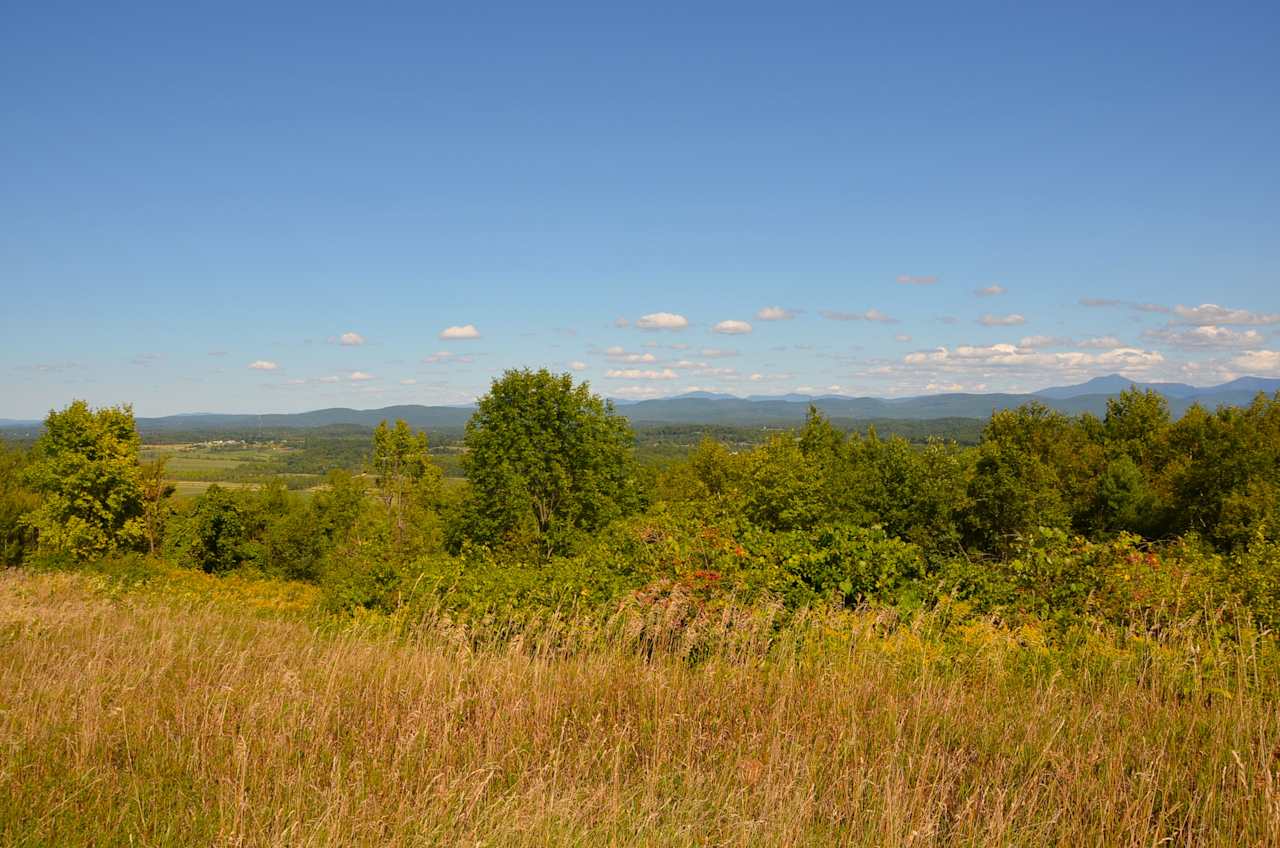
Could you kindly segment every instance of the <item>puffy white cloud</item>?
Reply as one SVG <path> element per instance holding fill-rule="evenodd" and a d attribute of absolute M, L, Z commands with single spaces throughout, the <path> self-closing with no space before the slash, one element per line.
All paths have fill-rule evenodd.
<path fill-rule="evenodd" d="M 1005 294 L 1007 290 L 1002 285 L 994 284 L 982 288 L 976 289 L 973 293 L 979 297 L 988 297 L 997 296 Z"/>
<path fill-rule="evenodd" d="M 979 318 L 979 323 L 985 326 L 1012 326 L 1024 324 L 1026 320 L 1024 316 L 1017 313 L 1013 313 L 1006 315 L 997 315 L 988 313 Z"/>
<path fill-rule="evenodd" d="M 916 285 L 923 286 L 937 284 L 938 278 L 932 275 L 921 276 L 905 275 L 900 275 L 896 278 L 896 282 L 901 285 Z"/>
<path fill-rule="evenodd" d="M 367 382 L 376 379 L 374 375 L 369 374 L 358 370 L 350 373 L 348 379 L 353 382 Z"/>
<path fill-rule="evenodd" d="M 794 318 L 796 314 L 794 310 L 789 309 L 778 306 L 769 306 L 760 309 L 756 314 L 756 318 L 763 321 L 773 321 L 790 320 Z"/>
<path fill-rule="evenodd" d="M 1280 313 L 1258 313 L 1241 309 L 1230 309 L 1215 304 L 1207 303 L 1192 307 L 1181 305 L 1175 306 L 1173 311 L 1183 323 L 1202 325 L 1267 325 L 1280 323 Z"/>
<path fill-rule="evenodd" d="M 359 346 L 365 344 L 365 338 L 358 333 L 349 331 L 342 334 L 338 339 L 339 344 L 343 346 Z"/>
<path fill-rule="evenodd" d="M 635 326 L 641 329 L 650 330 L 681 330 L 687 328 L 689 324 L 688 320 L 682 315 L 666 312 L 658 312 L 645 315 L 635 321 Z"/>
<path fill-rule="evenodd" d="M 581 371 L 587 369 L 587 364 L 584 362 L 575 360 L 568 363 L 569 368 L 574 371 Z"/>
<path fill-rule="evenodd" d="M 1246 351 L 1232 358 L 1231 362 L 1233 366 L 1252 375 L 1280 375 L 1280 351 L 1260 349 Z"/>
<path fill-rule="evenodd" d="M 661 370 L 649 369 L 611 369 L 606 372 L 607 377 L 613 379 L 667 380 L 678 379 L 678 374 L 670 368 L 665 368 Z"/>
<path fill-rule="evenodd" d="M 734 335 L 751 333 L 753 328 L 750 323 L 743 321 L 730 319 L 721 321 L 715 325 L 712 329 L 714 333 Z"/>
<path fill-rule="evenodd" d="M 1144 337 L 1162 342 L 1178 348 L 1212 348 L 1257 347 L 1266 341 L 1264 335 L 1252 329 L 1241 331 L 1226 327 L 1206 324 L 1183 329 L 1171 326 L 1159 329 L 1149 330 L 1143 333 Z"/>
<path fill-rule="evenodd" d="M 267 360 L 256 360 L 248 365 L 248 368 L 255 370 L 266 371 L 273 371 L 278 370 L 280 366 L 276 362 Z"/>
<path fill-rule="evenodd" d="M 1165 362 L 1160 352 L 1127 347 L 1122 347 L 1097 353 L 1088 353 L 1079 351 L 1061 352 L 1047 352 L 1005 343 L 986 346 L 960 346 L 953 348 L 939 347 L 931 351 L 917 351 L 905 356 L 903 361 L 909 365 L 995 366 L 1058 370 L 1068 370 L 1102 366 L 1124 370 L 1140 370 Z"/>
<path fill-rule="evenodd" d="M 1119 339 L 1113 336 L 1096 337 L 1087 338 L 1079 342 L 1079 347 L 1090 349 L 1111 349 L 1123 347 L 1123 342 Z"/>
<path fill-rule="evenodd" d="M 864 321 L 884 323 L 898 323 L 898 321 L 877 309 L 872 308 L 860 313 L 824 310 L 819 313 L 828 320 L 843 321 Z"/>
<path fill-rule="evenodd" d="M 468 340 L 480 338 L 480 333 L 474 325 L 470 324 L 448 327 L 441 331 L 438 336 L 442 340 Z"/>

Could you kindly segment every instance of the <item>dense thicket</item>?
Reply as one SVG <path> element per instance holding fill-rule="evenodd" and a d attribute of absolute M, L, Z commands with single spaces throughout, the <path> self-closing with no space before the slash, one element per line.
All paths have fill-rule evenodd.
<path fill-rule="evenodd" d="M 246 569 L 322 583 L 333 607 L 397 609 L 415 603 L 443 604 L 471 614 L 642 599 L 675 615 L 701 616 L 728 599 L 762 598 L 793 608 L 816 602 L 934 604 L 946 598 L 980 611 L 1054 619 L 1093 615 L 1119 620 L 1213 599 L 1237 605 L 1268 624 L 1280 624 L 1280 401 L 1260 395 L 1248 408 L 1193 409 L 1174 422 L 1161 395 L 1131 390 L 1110 401 L 1105 416 L 1069 417 L 1035 403 L 991 416 L 974 447 L 938 440 L 919 444 L 869 431 L 846 433 L 814 411 L 800 431 L 774 433 L 755 446 L 708 439 L 659 469 L 635 462 L 633 432 L 613 408 L 567 376 L 527 371 L 508 371 L 482 400 L 465 436 L 465 485 L 445 487 L 425 436 L 401 422 L 380 426 L 366 448 L 365 474 L 335 468 L 313 493 L 291 492 L 279 481 L 254 489 L 212 487 L 200 497 L 174 502 L 161 466 L 142 466 L 129 408 L 91 410 L 81 401 L 49 416 L 44 434 L 31 451 L 0 450 L 0 545 L 9 564 L 36 556 L 85 560 L 115 551 L 148 550 L 174 563 L 215 573 Z"/>

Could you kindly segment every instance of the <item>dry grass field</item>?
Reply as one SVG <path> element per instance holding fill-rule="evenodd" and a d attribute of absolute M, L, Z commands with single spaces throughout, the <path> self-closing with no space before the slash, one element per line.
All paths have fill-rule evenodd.
<path fill-rule="evenodd" d="M 1046 648 L 1035 630 L 1009 632 L 978 622 L 937 638 L 937 623 L 923 619 L 892 626 L 872 612 L 814 620 L 765 649 L 749 640 L 695 662 L 658 652 L 646 657 L 604 636 L 552 651 L 521 635 L 483 648 L 441 622 L 425 624 L 413 640 L 380 634 L 376 628 L 149 592 L 114 592 L 92 577 L 12 571 L 0 575 L 0 843 L 13 846 L 692 845 L 1041 846 L 1280 846 L 1280 663 L 1272 643 L 1246 635 L 1223 641 L 1201 626 L 1150 641 L 1097 635 L 1068 648 Z"/>

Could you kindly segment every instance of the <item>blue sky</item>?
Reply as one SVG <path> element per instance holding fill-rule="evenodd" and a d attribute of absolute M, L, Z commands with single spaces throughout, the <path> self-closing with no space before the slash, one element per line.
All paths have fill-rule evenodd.
<path fill-rule="evenodd" d="M 1280 5 L 1254 4 L 579 4 L 49 4 L 7 8 L 0 32 L 0 334 L 0 417 L 36 417 L 79 396 L 100 403 L 133 402 L 138 413 L 293 411 L 336 405 L 467 402 L 505 367 L 571 369 L 605 395 L 639 398 L 702 388 L 747 395 L 798 390 L 880 395 L 1033 389 L 1112 372 L 1209 385 L 1242 374 L 1280 375 Z"/>

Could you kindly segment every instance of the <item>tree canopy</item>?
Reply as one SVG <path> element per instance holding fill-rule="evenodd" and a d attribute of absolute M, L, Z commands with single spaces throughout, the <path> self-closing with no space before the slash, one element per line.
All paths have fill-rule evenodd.
<path fill-rule="evenodd" d="M 37 530 L 40 549 L 69 553 L 78 558 L 87 558 L 114 550 L 139 547 L 145 535 L 143 523 L 143 497 L 139 459 L 140 442 L 131 405 L 91 410 L 86 402 L 77 400 L 61 411 L 51 411 L 45 421 L 43 433 L 35 446 L 27 477 L 31 487 L 42 495 L 41 505 L 28 516 L 28 523 Z"/>
<path fill-rule="evenodd" d="M 471 487 L 467 513 L 472 538 L 484 542 L 515 541 L 537 545 L 546 555 L 570 547 L 575 534 L 600 528 L 638 506 L 640 499 L 632 456 L 634 437 L 626 419 L 616 414 L 612 404 L 591 393 L 588 384 L 575 385 L 570 374 L 511 369 L 494 382 L 467 426 L 463 462 Z"/>

